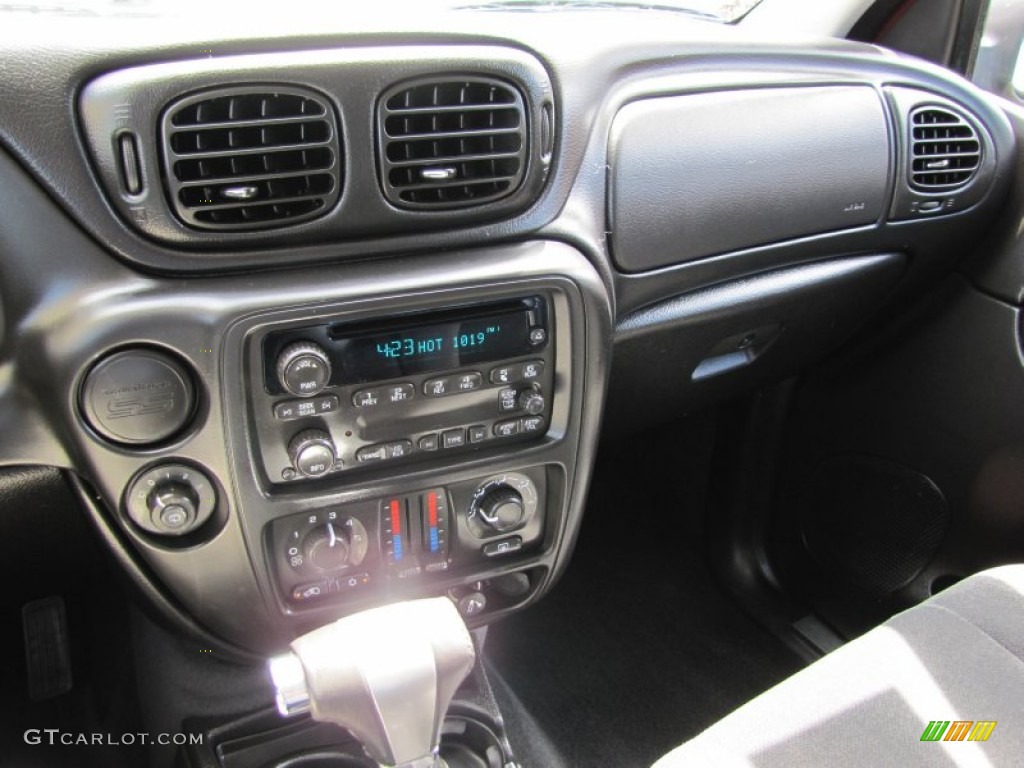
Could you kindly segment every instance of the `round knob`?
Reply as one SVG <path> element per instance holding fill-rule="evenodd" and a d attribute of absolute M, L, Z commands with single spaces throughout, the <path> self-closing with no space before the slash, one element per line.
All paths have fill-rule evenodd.
<path fill-rule="evenodd" d="M 147 504 L 153 524 L 158 528 L 170 533 L 185 530 L 196 519 L 198 502 L 194 489 L 189 485 L 181 482 L 167 481 L 156 485 L 147 498 Z"/>
<path fill-rule="evenodd" d="M 211 518 L 217 506 L 216 484 L 204 472 L 193 466 L 175 463 L 162 463 L 151 467 L 135 477 L 126 491 L 125 501 L 128 515 L 135 524 L 145 531 L 162 536 L 183 536 L 199 529 Z"/>
<path fill-rule="evenodd" d="M 282 387 L 291 394 L 302 397 L 308 397 L 320 393 L 330 380 L 331 366 L 327 353 L 317 344 L 310 342 L 296 342 L 286 347 L 279 356 L 277 362 L 277 374 Z"/>
<path fill-rule="evenodd" d="M 304 540 L 303 547 L 306 562 L 318 570 L 325 571 L 339 568 L 347 564 L 349 556 L 349 541 L 344 528 L 333 523 L 329 523 L 311 531 Z"/>
<path fill-rule="evenodd" d="M 501 485 L 488 491 L 479 502 L 479 513 L 484 522 L 497 531 L 508 531 L 519 525 L 524 520 L 525 510 L 522 496 L 518 491 L 507 485 Z"/>
<path fill-rule="evenodd" d="M 486 597 L 482 591 L 474 591 L 460 598 L 457 603 L 457 607 L 460 613 L 465 617 L 474 617 L 485 610 L 487 603 Z"/>
<path fill-rule="evenodd" d="M 543 412 L 545 405 L 545 400 L 542 394 L 535 390 L 530 389 L 522 392 L 519 397 L 519 407 L 530 415 L 538 415 Z"/>
<path fill-rule="evenodd" d="M 317 477 L 326 474 L 334 467 L 336 456 L 333 443 L 329 434 L 321 430 L 312 429 L 301 432 L 295 436 L 289 445 L 288 452 L 294 466 L 300 473 L 308 477 Z"/>

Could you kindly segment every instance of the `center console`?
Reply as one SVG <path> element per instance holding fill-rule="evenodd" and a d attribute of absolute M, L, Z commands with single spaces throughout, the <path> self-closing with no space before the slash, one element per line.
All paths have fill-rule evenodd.
<path fill-rule="evenodd" d="M 470 301 L 456 307 L 356 318 L 341 316 L 263 325 L 249 336 L 251 416 L 262 483 L 270 493 L 295 492 L 316 496 L 320 489 L 385 472 L 393 477 L 416 468 L 446 467 L 484 454 L 511 454 L 544 441 L 556 400 L 568 397 L 564 384 L 556 388 L 558 293 L 550 291 L 494 301 Z M 265 530 L 265 556 L 278 585 L 281 610 L 289 612 L 320 603 L 353 604 L 383 597 L 412 585 L 474 574 L 542 548 L 551 508 L 557 508 L 564 478 L 558 468 L 539 465 L 516 471 L 500 471 L 462 481 L 399 490 L 343 505 L 316 506 L 272 520 Z M 463 604 L 471 616 L 486 611 L 487 597 L 480 590 L 474 599 Z"/>
<path fill-rule="evenodd" d="M 154 280 L 121 299 L 118 311 L 81 323 L 93 333 L 70 345 L 80 356 L 79 373 L 68 384 L 72 417 L 81 428 L 81 459 L 113 516 L 93 510 L 147 589 L 164 593 L 170 613 L 178 606 L 220 641 L 252 653 L 271 654 L 304 632 L 353 613 L 400 600 L 443 596 L 451 600 L 471 629 L 535 600 L 552 584 L 568 558 L 579 522 L 603 398 L 611 315 L 605 288 L 587 258 L 567 245 L 537 241 L 495 248 L 394 260 L 389 271 L 357 263 L 271 275 L 244 275 L 170 285 Z"/>

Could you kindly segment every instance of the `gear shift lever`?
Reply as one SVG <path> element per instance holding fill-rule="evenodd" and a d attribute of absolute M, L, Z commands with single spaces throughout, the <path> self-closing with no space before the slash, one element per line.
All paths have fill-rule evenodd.
<path fill-rule="evenodd" d="M 436 768 L 441 727 L 452 696 L 475 664 L 475 652 L 470 634 L 452 602 L 444 597 L 399 603 L 358 613 L 299 637 L 291 645 L 292 651 L 269 660 L 270 672 L 277 691 L 277 706 L 283 716 L 309 712 L 314 719 L 343 726 L 361 741 L 371 757 L 387 768 Z"/>

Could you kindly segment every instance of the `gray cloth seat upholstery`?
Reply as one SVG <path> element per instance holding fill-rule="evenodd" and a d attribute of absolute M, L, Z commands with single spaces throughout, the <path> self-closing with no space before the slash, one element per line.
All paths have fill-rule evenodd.
<path fill-rule="evenodd" d="M 949 766 L 1024 766 L 1024 565 L 1010 565 L 978 573 L 839 648 L 738 709 L 655 763 L 655 768 L 719 767 L 788 768 L 835 766 L 886 766 L 942 768 Z M 956 721 L 993 721 L 997 723 L 986 741 L 945 740 Z M 921 741 L 930 721 L 951 722 L 940 741 Z"/>

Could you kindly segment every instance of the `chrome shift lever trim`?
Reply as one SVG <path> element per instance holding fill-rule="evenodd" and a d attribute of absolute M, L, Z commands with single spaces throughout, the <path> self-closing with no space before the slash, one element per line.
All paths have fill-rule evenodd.
<path fill-rule="evenodd" d="M 315 720 L 335 723 L 350 730 L 379 765 L 398 768 L 436 768 L 442 722 L 453 695 L 474 664 L 475 652 L 471 637 L 455 606 L 445 597 L 394 604 L 352 615 L 300 637 L 291 644 L 292 652 L 272 659 L 269 666 L 277 692 L 278 709 L 285 715 L 308 711 Z"/>

